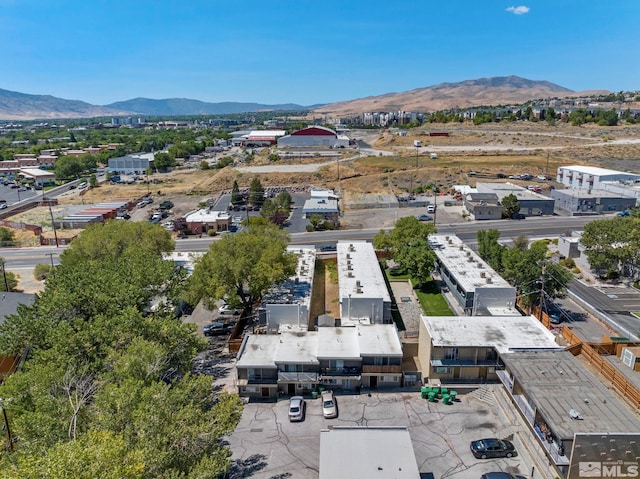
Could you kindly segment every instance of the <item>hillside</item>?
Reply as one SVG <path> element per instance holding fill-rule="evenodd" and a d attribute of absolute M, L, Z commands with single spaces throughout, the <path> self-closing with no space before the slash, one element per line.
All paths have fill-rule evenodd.
<path fill-rule="evenodd" d="M 268 105 L 256 103 L 222 102 L 218 103 L 212 103 L 196 100 L 183 98 L 161 99 L 136 98 L 131 100 L 116 102 L 105 107 L 133 112 L 144 115 L 159 116 L 186 115 L 217 114 L 245 113 L 250 112 L 283 110 L 281 111 L 304 110 L 310 107 L 293 104 Z"/>
<path fill-rule="evenodd" d="M 456 83 L 444 83 L 405 92 L 391 93 L 331 104 L 315 109 L 314 113 L 342 115 L 371 111 L 418 111 L 422 112 L 442 110 L 454 108 L 467 108 L 476 106 L 506 104 L 520 104 L 532 100 L 542 98 L 577 96 L 581 94 L 564 87 L 545 81 L 530 80 L 515 76 L 474 79 Z"/>
<path fill-rule="evenodd" d="M 7 120 L 59 119 L 66 118 L 86 118 L 127 114 L 127 112 L 106 107 L 98 106 L 76 100 L 67 100 L 48 95 L 33 95 L 0 89 L 0 119 Z"/>

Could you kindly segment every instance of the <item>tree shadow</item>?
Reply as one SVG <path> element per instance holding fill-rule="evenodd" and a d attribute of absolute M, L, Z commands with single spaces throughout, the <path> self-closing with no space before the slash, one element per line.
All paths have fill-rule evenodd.
<path fill-rule="evenodd" d="M 262 454 L 254 454 L 244 459 L 232 460 L 227 479 L 238 479 L 248 477 L 255 473 L 260 471 L 267 466 L 266 456 Z M 280 476 L 273 476 L 276 477 L 290 477 L 282 475 Z"/>

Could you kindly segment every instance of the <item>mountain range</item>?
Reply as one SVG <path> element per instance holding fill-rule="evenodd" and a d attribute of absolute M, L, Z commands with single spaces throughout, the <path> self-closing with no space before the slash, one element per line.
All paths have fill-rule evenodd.
<path fill-rule="evenodd" d="M 212 103 L 192 99 L 178 98 L 156 100 L 144 98 L 137 98 L 102 106 L 94 105 L 77 100 L 67 100 L 48 95 L 33 95 L 0 89 L 0 119 L 9 120 L 57 119 L 66 118 L 86 118 L 106 116 L 140 115 L 147 116 L 175 116 L 241 113 L 264 111 L 277 111 L 310 110 L 318 114 L 341 116 L 369 111 L 434 111 L 447 109 L 504 104 L 521 104 L 534 99 L 605 94 L 607 90 L 597 90 L 585 92 L 577 92 L 549 82 L 530 80 L 516 76 L 474 79 L 455 83 L 444 83 L 404 92 L 391 93 L 324 105 L 301 106 L 293 103 L 272 105 L 253 103 L 228 102 Z"/>

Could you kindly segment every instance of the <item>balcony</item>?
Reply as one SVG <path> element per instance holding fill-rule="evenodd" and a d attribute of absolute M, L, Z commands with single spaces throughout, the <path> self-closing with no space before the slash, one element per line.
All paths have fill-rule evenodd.
<path fill-rule="evenodd" d="M 346 377 L 353 376 L 359 376 L 361 373 L 361 369 L 358 367 L 344 367 L 342 368 L 325 368 L 321 369 L 322 376 L 342 376 Z"/>
<path fill-rule="evenodd" d="M 399 374 L 402 372 L 401 365 L 362 365 L 362 374 Z"/>
<path fill-rule="evenodd" d="M 278 383 L 317 383 L 319 374 L 315 372 L 278 372 Z"/>
<path fill-rule="evenodd" d="M 257 378 L 253 377 L 251 378 L 238 378 L 238 385 L 242 386 L 249 385 L 277 385 L 277 378 L 273 377 Z"/>
<path fill-rule="evenodd" d="M 431 366 L 442 367 L 460 366 L 467 367 L 503 367 L 497 359 L 487 360 L 477 360 L 473 358 L 460 358 L 458 359 L 431 359 Z"/>

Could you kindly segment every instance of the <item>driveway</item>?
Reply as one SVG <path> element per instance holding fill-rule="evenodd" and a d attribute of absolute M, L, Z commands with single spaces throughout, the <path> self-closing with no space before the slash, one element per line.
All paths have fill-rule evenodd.
<path fill-rule="evenodd" d="M 527 451 L 520 439 L 530 435 L 513 413 L 506 413 L 496 401 L 471 394 L 461 395 L 460 401 L 448 406 L 438 402 L 430 403 L 420 397 L 419 392 L 384 392 L 360 395 L 337 395 L 339 415 L 338 419 L 323 419 L 320 401 L 308 399 L 305 421 L 291 424 L 287 419 L 288 399 L 283 399 L 275 403 L 250 403 L 246 405 L 240 423 L 228 440 L 233 453 L 231 478 L 319 478 L 320 429 L 335 426 L 405 426 L 409 429 L 419 470 L 422 474 L 433 473 L 435 478 L 476 479 L 485 472 L 498 470 L 528 475 L 532 464 Z M 514 441 L 520 456 L 509 459 L 476 460 L 469 450 L 470 441 L 486 437 L 504 437 L 515 434 Z"/>

